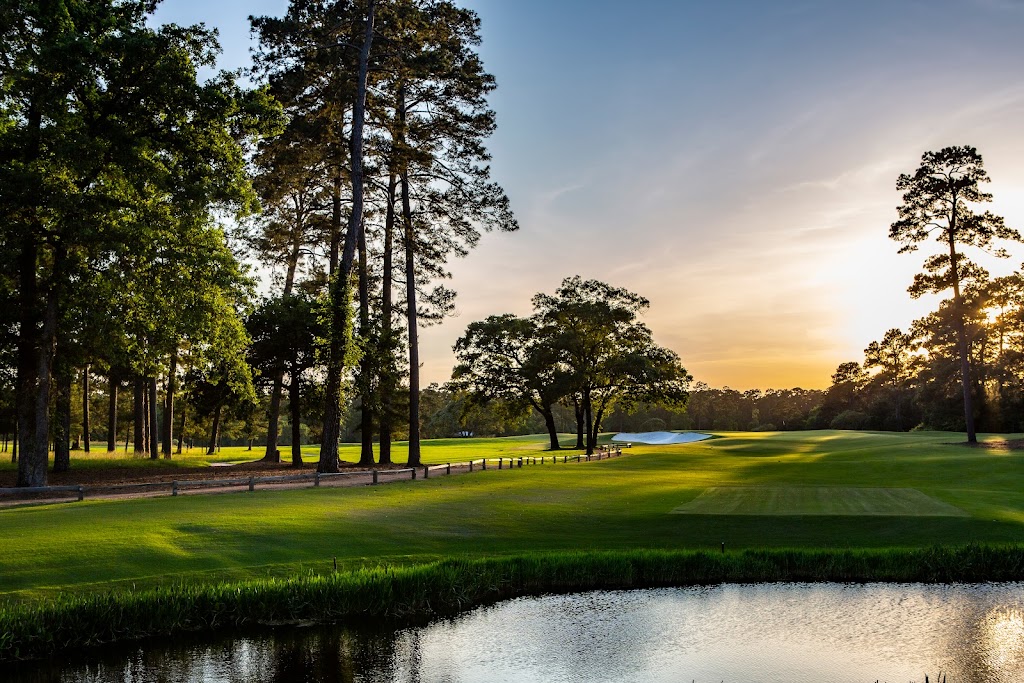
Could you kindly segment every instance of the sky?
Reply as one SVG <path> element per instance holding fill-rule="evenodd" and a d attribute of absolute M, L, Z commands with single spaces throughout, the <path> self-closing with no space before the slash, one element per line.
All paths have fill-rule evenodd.
<path fill-rule="evenodd" d="M 455 361 L 451 347 L 470 322 L 498 313 L 528 314 L 533 293 L 553 291 L 563 278 L 577 274 L 636 291 L 652 302 L 644 317 L 659 344 L 674 349 L 697 381 L 736 388 L 825 388 L 839 362 L 861 360 L 867 344 L 936 308 L 934 297 L 913 301 L 905 291 L 929 251 L 900 255 L 887 235 L 900 201 L 895 179 L 916 169 L 923 152 L 953 145 L 977 146 L 992 179 L 990 209 L 1024 232 L 1024 0 L 722 0 L 698 2 L 675 0 L 464 0 L 482 19 L 481 57 L 499 84 L 490 101 L 499 125 L 490 142 L 493 178 L 505 188 L 521 227 L 517 233 L 488 234 L 471 254 L 452 263 L 449 285 L 459 293 L 454 317 L 421 331 L 422 381 L 445 382 Z M 249 63 L 248 15 L 283 15 L 287 0 L 164 0 L 153 21 L 216 26 L 223 45 L 222 68 L 238 68 Z M 995 274 L 1009 274 L 1024 262 L 1024 245 L 1011 245 L 1009 261 L 978 259 Z"/>

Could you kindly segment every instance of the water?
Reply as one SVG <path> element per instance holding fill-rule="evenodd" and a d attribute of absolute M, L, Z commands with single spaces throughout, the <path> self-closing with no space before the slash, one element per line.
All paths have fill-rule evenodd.
<path fill-rule="evenodd" d="M 949 683 L 995 683 L 1024 681 L 1024 583 L 945 586 L 885 584 L 773 584 L 598 592 L 512 600 L 420 626 L 387 631 L 336 627 L 285 627 L 218 636 L 193 636 L 92 651 L 66 659 L 0 670 L 0 679 L 16 682 L 208 683 L 279 682 L 556 683 L 631 682 L 644 683 L 718 682 L 855 683 L 923 681 L 925 674 L 947 673 Z"/>

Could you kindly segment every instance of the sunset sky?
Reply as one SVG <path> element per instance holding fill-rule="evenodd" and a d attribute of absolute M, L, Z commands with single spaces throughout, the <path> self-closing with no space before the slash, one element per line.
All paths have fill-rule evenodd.
<path fill-rule="evenodd" d="M 491 99 L 499 128 L 491 143 L 494 177 L 507 191 L 522 228 L 517 233 L 486 236 L 477 250 L 452 264 L 452 287 L 459 292 L 456 317 L 420 333 L 424 383 L 448 379 L 453 362 L 451 347 L 468 323 L 498 312 L 528 313 L 532 293 L 553 290 L 564 277 L 577 274 L 631 289 L 651 299 L 646 319 L 658 342 L 675 350 L 696 380 L 736 388 L 825 387 L 839 362 L 862 359 L 862 349 L 891 327 L 903 327 L 935 306 L 934 298 L 913 302 L 905 291 L 925 254 L 898 255 L 886 235 L 899 201 L 895 178 L 916 168 L 922 152 L 952 145 L 975 145 L 984 156 L 995 198 L 990 208 L 1024 231 L 1024 0 L 934 0 L 829 2 L 811 0 L 733 1 L 473 0 L 483 23 L 480 53 L 500 86 Z M 163 0 L 157 22 L 204 23 L 220 28 L 225 69 L 248 64 L 248 14 L 284 14 L 287 0 Z M 984 262 L 996 275 L 1010 272 L 1024 263 L 1024 245 L 1013 245 L 1009 262 Z"/>

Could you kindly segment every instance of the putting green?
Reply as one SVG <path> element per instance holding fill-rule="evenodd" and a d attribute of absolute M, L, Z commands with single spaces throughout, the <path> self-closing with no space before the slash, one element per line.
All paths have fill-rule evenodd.
<path fill-rule="evenodd" d="M 907 488 L 804 487 L 711 487 L 692 500 L 671 510 L 676 514 L 777 516 L 805 515 L 810 516 L 889 516 L 912 517 L 964 517 L 969 515 L 961 509 L 930 497 L 915 489 Z"/>

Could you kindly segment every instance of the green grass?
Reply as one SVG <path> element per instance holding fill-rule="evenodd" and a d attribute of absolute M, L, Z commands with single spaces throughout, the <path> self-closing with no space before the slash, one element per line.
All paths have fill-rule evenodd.
<path fill-rule="evenodd" d="M 198 630 L 265 623 L 332 622 L 351 620 L 365 624 L 368 619 L 402 620 L 446 614 L 505 598 L 554 592 L 736 582 L 794 581 L 864 581 L 868 580 L 938 582 L 1020 579 L 1024 574 L 1024 547 L 971 547 L 852 551 L 770 550 L 718 553 L 703 551 L 649 551 L 566 553 L 468 560 L 459 559 L 405 567 L 374 567 L 339 573 L 307 574 L 287 579 L 259 579 L 235 583 L 184 585 L 92 595 L 69 595 L 44 604 L 14 606 L 0 611 L 0 661 L 43 657 L 70 648 Z"/>
<path fill-rule="evenodd" d="M 963 510 L 930 497 L 914 489 L 904 488 L 858 488 L 831 486 L 825 487 L 790 487 L 763 486 L 759 487 L 711 487 L 689 502 L 674 509 L 673 513 L 707 515 L 790 516 L 888 516 L 893 517 L 968 516 Z"/>
<path fill-rule="evenodd" d="M 205 448 L 186 449 L 182 454 L 173 454 L 170 460 L 149 458 L 124 451 L 123 444 L 113 453 L 107 453 L 105 443 L 93 442 L 89 454 L 79 450 L 71 452 L 72 469 L 80 468 L 85 469 L 115 467 L 147 468 L 158 470 L 176 466 L 193 467 L 207 467 L 215 463 L 244 463 L 262 459 L 266 447 L 256 445 L 250 450 L 244 446 L 230 446 L 221 448 L 217 453 L 208 455 Z M 422 461 L 428 464 L 443 464 L 449 462 L 464 462 L 472 459 L 542 455 L 548 444 L 547 437 L 541 439 L 534 435 L 502 438 L 460 438 L 428 440 L 424 442 Z M 340 460 L 352 463 L 358 462 L 360 455 L 360 444 L 344 443 L 339 448 Z M 399 464 L 406 463 L 408 456 L 408 442 L 399 441 L 392 444 L 392 461 Z M 314 464 L 319 458 L 319 445 L 302 445 L 303 461 Z M 8 457 L 0 457 L 0 471 L 14 471 L 18 466 L 10 462 L 9 454 L 1 454 Z M 291 446 L 279 446 L 283 463 L 291 461 Z M 575 438 L 563 434 L 562 443 L 564 449 L 575 445 Z M 374 444 L 375 457 L 379 454 L 379 444 Z"/>
<path fill-rule="evenodd" d="M 622 458 L 576 465 L 546 465 L 374 487 L 281 491 L 79 503 L 0 510 L 0 600 L 23 602 L 68 592 L 87 593 L 134 586 L 138 588 L 292 576 L 329 571 L 336 556 L 342 570 L 386 563 L 406 565 L 450 558 L 475 558 L 549 552 L 710 549 L 800 548 L 806 549 L 903 548 L 1024 541 L 1024 453 L 956 446 L 964 437 L 945 433 L 885 434 L 825 431 L 805 433 L 723 433 L 720 438 L 686 445 L 634 447 Z M 774 514 L 671 514 L 711 488 L 736 486 L 772 488 L 841 487 L 848 489 L 915 489 L 931 500 L 963 510 L 965 516 Z M 514 439 L 460 439 L 426 443 L 423 454 L 430 463 L 486 456 L 540 453 L 546 439 L 540 436 Z"/>

